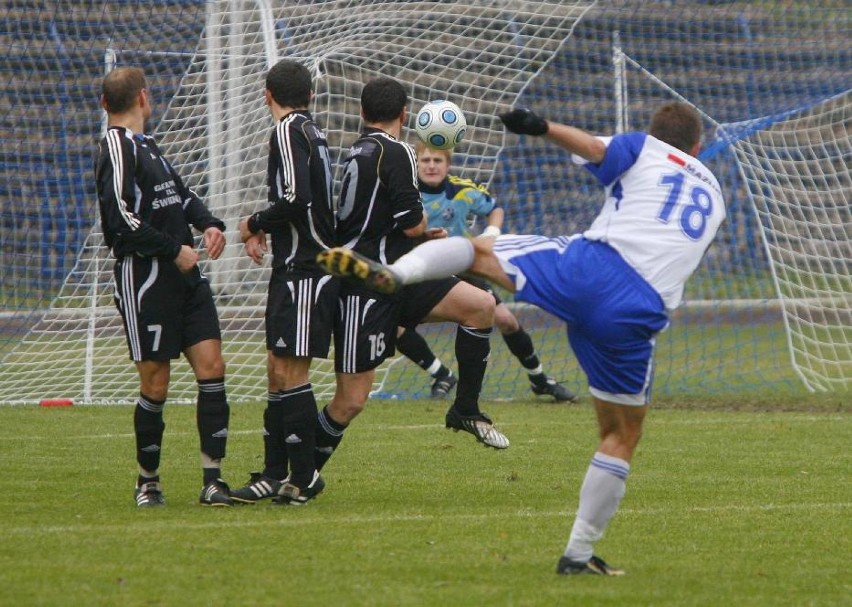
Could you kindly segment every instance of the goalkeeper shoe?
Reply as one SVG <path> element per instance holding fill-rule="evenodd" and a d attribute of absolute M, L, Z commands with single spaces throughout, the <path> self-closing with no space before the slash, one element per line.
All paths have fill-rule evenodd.
<path fill-rule="evenodd" d="M 621 576 L 626 573 L 623 569 L 619 569 L 611 566 L 597 556 L 592 556 L 588 562 L 581 562 L 572 560 L 562 555 L 558 562 L 557 569 L 557 573 L 561 575 L 593 575 L 616 576 Z"/>
<path fill-rule="evenodd" d="M 228 507 L 233 503 L 230 497 L 230 493 L 228 485 L 221 479 L 216 480 L 206 484 L 202 489 L 199 499 L 199 501 L 203 506 Z"/>
<path fill-rule="evenodd" d="M 244 504 L 254 504 L 264 499 L 271 498 L 277 495 L 282 486 L 287 481 L 278 480 L 264 475 L 260 472 L 251 472 L 249 481 L 242 487 L 231 492 L 230 497 L 234 502 Z"/>
<path fill-rule="evenodd" d="M 386 294 L 393 294 L 400 290 L 403 286 L 400 281 L 390 269 L 382 264 L 372 260 L 349 249 L 338 247 L 322 251 L 317 255 L 316 262 L 326 272 L 333 275 L 355 279 L 371 290 Z"/>
<path fill-rule="evenodd" d="M 431 387 L 431 398 L 436 399 L 442 399 L 446 398 L 449 392 L 455 387 L 458 382 L 458 378 L 450 371 L 447 376 L 435 379 Z"/>
<path fill-rule="evenodd" d="M 149 482 L 141 485 L 137 485 L 135 489 L 135 499 L 138 507 L 156 507 L 165 505 L 165 500 L 162 491 L 161 486 L 159 482 Z"/>
<path fill-rule="evenodd" d="M 311 483 L 306 487 L 302 488 L 290 482 L 283 483 L 276 497 L 274 498 L 272 503 L 276 505 L 287 505 L 300 506 L 305 504 L 319 495 L 325 489 L 325 482 L 316 470 Z"/>
<path fill-rule="evenodd" d="M 531 388 L 532 392 L 537 395 L 545 395 L 552 396 L 556 402 L 573 402 L 577 399 L 577 395 L 566 388 L 561 384 L 543 374 L 540 380 L 538 376 L 530 376 Z"/>
<path fill-rule="evenodd" d="M 509 447 L 509 439 L 495 428 L 491 419 L 485 414 L 481 412 L 475 415 L 469 416 L 460 415 L 452 406 L 446 413 L 445 422 L 446 427 L 452 429 L 456 432 L 461 430 L 472 434 L 477 440 L 486 446 L 498 449 L 505 449 Z"/>

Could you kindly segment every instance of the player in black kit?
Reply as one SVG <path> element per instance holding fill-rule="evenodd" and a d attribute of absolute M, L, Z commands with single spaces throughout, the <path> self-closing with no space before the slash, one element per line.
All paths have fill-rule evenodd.
<path fill-rule="evenodd" d="M 271 235 L 273 260 L 266 309 L 266 335 L 268 382 L 268 401 L 264 416 L 264 470 L 252 473 L 246 485 L 232 492 L 233 500 L 243 503 L 254 503 L 272 497 L 275 504 L 301 505 L 318 495 L 325 486 L 315 466 L 315 439 L 317 420 L 317 406 L 309 379 L 309 370 L 313 357 L 327 358 L 337 309 L 339 280 L 323 273 L 315 264 L 316 254 L 334 244 L 335 230 L 330 159 L 325 135 L 313 120 L 307 108 L 313 94 L 311 74 L 305 66 L 292 60 L 282 60 L 270 69 L 266 78 L 265 100 L 276 123 L 270 138 L 268 170 L 268 208 L 241 220 L 239 230 L 248 255 L 257 263 L 262 263 L 267 247 L 266 235 Z"/>
<path fill-rule="evenodd" d="M 490 349 L 489 337 L 492 329 L 495 300 L 490 294 L 453 277 L 419 284 L 398 294 L 382 295 L 351 282 L 341 285 L 342 310 L 335 331 L 335 363 L 338 384 L 332 402 L 320 412 L 317 443 L 319 468 L 342 440 L 344 430 L 363 408 L 372 387 L 376 367 L 394 352 L 397 326 L 414 326 L 421 322 L 453 321 L 459 324 L 456 347 L 459 370 L 459 382 L 455 401 L 446 414 L 446 427 L 471 432 L 480 443 L 499 449 L 508 447 L 508 440 L 479 409 L 478 401 Z M 407 94 L 401 84 L 390 78 L 381 77 L 366 83 L 361 96 L 361 108 L 364 127 L 360 137 L 352 146 L 345 164 L 338 207 L 338 243 L 373 260 L 389 263 L 410 250 L 420 239 L 447 236 L 443 229 L 427 230 L 418 184 L 416 159 L 413 148 L 399 139 L 406 118 Z"/>
<path fill-rule="evenodd" d="M 193 370 L 198 384 L 197 417 L 204 485 L 199 500 L 202 505 L 231 506 L 227 484 L 221 478 L 221 460 L 225 455 L 229 417 L 225 388 L 225 364 L 222 357 L 219 321 L 209 283 L 197 267 L 198 253 L 193 247 L 192 227 L 203 233 L 203 243 L 210 259 L 217 259 L 225 247 L 224 223 L 212 215 L 161 154 L 153 139 L 143 134 L 145 123 L 152 113 L 144 72 L 132 66 L 113 69 L 103 80 L 102 104 L 108 115 L 108 132 L 100 142 L 95 170 L 103 235 L 114 256 L 115 302 L 123 320 L 129 351 L 140 376 L 140 394 L 133 414 L 139 472 L 135 492 L 138 507 L 162 506 L 164 501 L 158 472 L 164 428 L 163 414 L 170 378 L 170 361 L 183 353 Z"/>

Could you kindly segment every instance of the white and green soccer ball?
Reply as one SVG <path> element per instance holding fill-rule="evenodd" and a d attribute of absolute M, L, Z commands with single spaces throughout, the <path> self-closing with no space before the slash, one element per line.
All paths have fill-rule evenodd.
<path fill-rule="evenodd" d="M 437 100 L 426 103 L 417 114 L 416 119 L 415 130 L 420 140 L 428 147 L 439 150 L 448 150 L 453 148 L 464 139 L 467 126 L 466 120 L 460 108 L 455 104 L 446 100 Z"/>

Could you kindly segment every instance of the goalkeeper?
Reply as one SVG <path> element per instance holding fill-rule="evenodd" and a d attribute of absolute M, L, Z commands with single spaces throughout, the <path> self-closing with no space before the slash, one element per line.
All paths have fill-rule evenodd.
<path fill-rule="evenodd" d="M 418 164 L 418 183 L 427 217 L 427 228 L 444 228 L 450 236 L 462 236 L 470 234 L 467 222 L 468 216 L 485 217 L 488 223 L 482 235 L 491 236 L 500 234 L 504 213 L 484 187 L 473 182 L 450 174 L 451 150 L 433 150 L 419 141 L 415 147 Z M 526 369 L 533 394 L 548 395 L 558 402 L 573 401 L 577 396 L 546 375 L 529 335 L 487 282 L 474 278 L 463 278 L 470 283 L 491 293 L 496 299 L 495 323 L 510 351 Z M 424 338 L 412 327 L 402 327 L 397 339 L 397 349 L 434 377 L 431 392 L 432 398 L 444 398 L 457 382 L 456 376 L 435 356 Z"/>
<path fill-rule="evenodd" d="M 336 248 L 318 256 L 318 262 L 335 275 L 355 274 L 385 292 L 412 283 L 469 270 L 515 292 L 518 300 L 532 303 L 566 321 L 570 345 L 587 376 L 599 427 L 599 444 L 588 468 L 580 493 L 579 505 L 567 545 L 556 566 L 559 574 L 623 575 L 592 552 L 619 507 L 649 402 L 653 372 L 653 354 L 657 334 L 669 324 L 668 312 L 680 304 L 685 282 L 695 270 L 727 213 L 718 181 L 696 157 L 700 146 L 701 122 L 696 110 L 683 103 L 671 102 L 654 112 L 648 132 L 634 132 L 599 138 L 577 128 L 546 120 L 525 109 L 515 109 L 499 116 L 512 133 L 541 136 L 571 152 L 573 162 L 587 168 L 605 189 L 605 203 L 591 226 L 581 234 L 552 238 L 530 235 L 469 239 L 457 237 L 426 242 L 387 267 Z"/>

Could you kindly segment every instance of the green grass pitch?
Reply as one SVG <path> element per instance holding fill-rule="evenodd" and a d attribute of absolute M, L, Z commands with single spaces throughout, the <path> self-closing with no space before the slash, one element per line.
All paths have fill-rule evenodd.
<path fill-rule="evenodd" d="M 595 424 L 589 402 L 568 406 L 540 402 L 483 403 L 513 443 L 502 453 L 477 445 L 471 436 L 442 428 L 445 403 L 426 401 L 372 401 L 352 426 L 325 472 L 327 491 L 303 509 L 266 505 L 214 509 L 199 507 L 200 474 L 193 406 L 167 406 L 162 476 L 168 505 L 165 509 L 139 511 L 131 496 L 135 474 L 131 407 L 0 408 L 0 605 L 388 605 L 592 605 L 597 606 L 848 605 L 852 596 L 850 455 L 852 420 L 840 397 L 802 397 L 794 403 L 753 402 L 734 412 L 722 402 L 658 403 L 651 410 L 620 511 L 597 548 L 602 557 L 629 570 L 624 578 L 560 577 L 554 567 L 567 539 L 582 477 L 595 446 Z M 261 466 L 261 404 L 233 406 L 225 478 L 235 487 Z"/>

